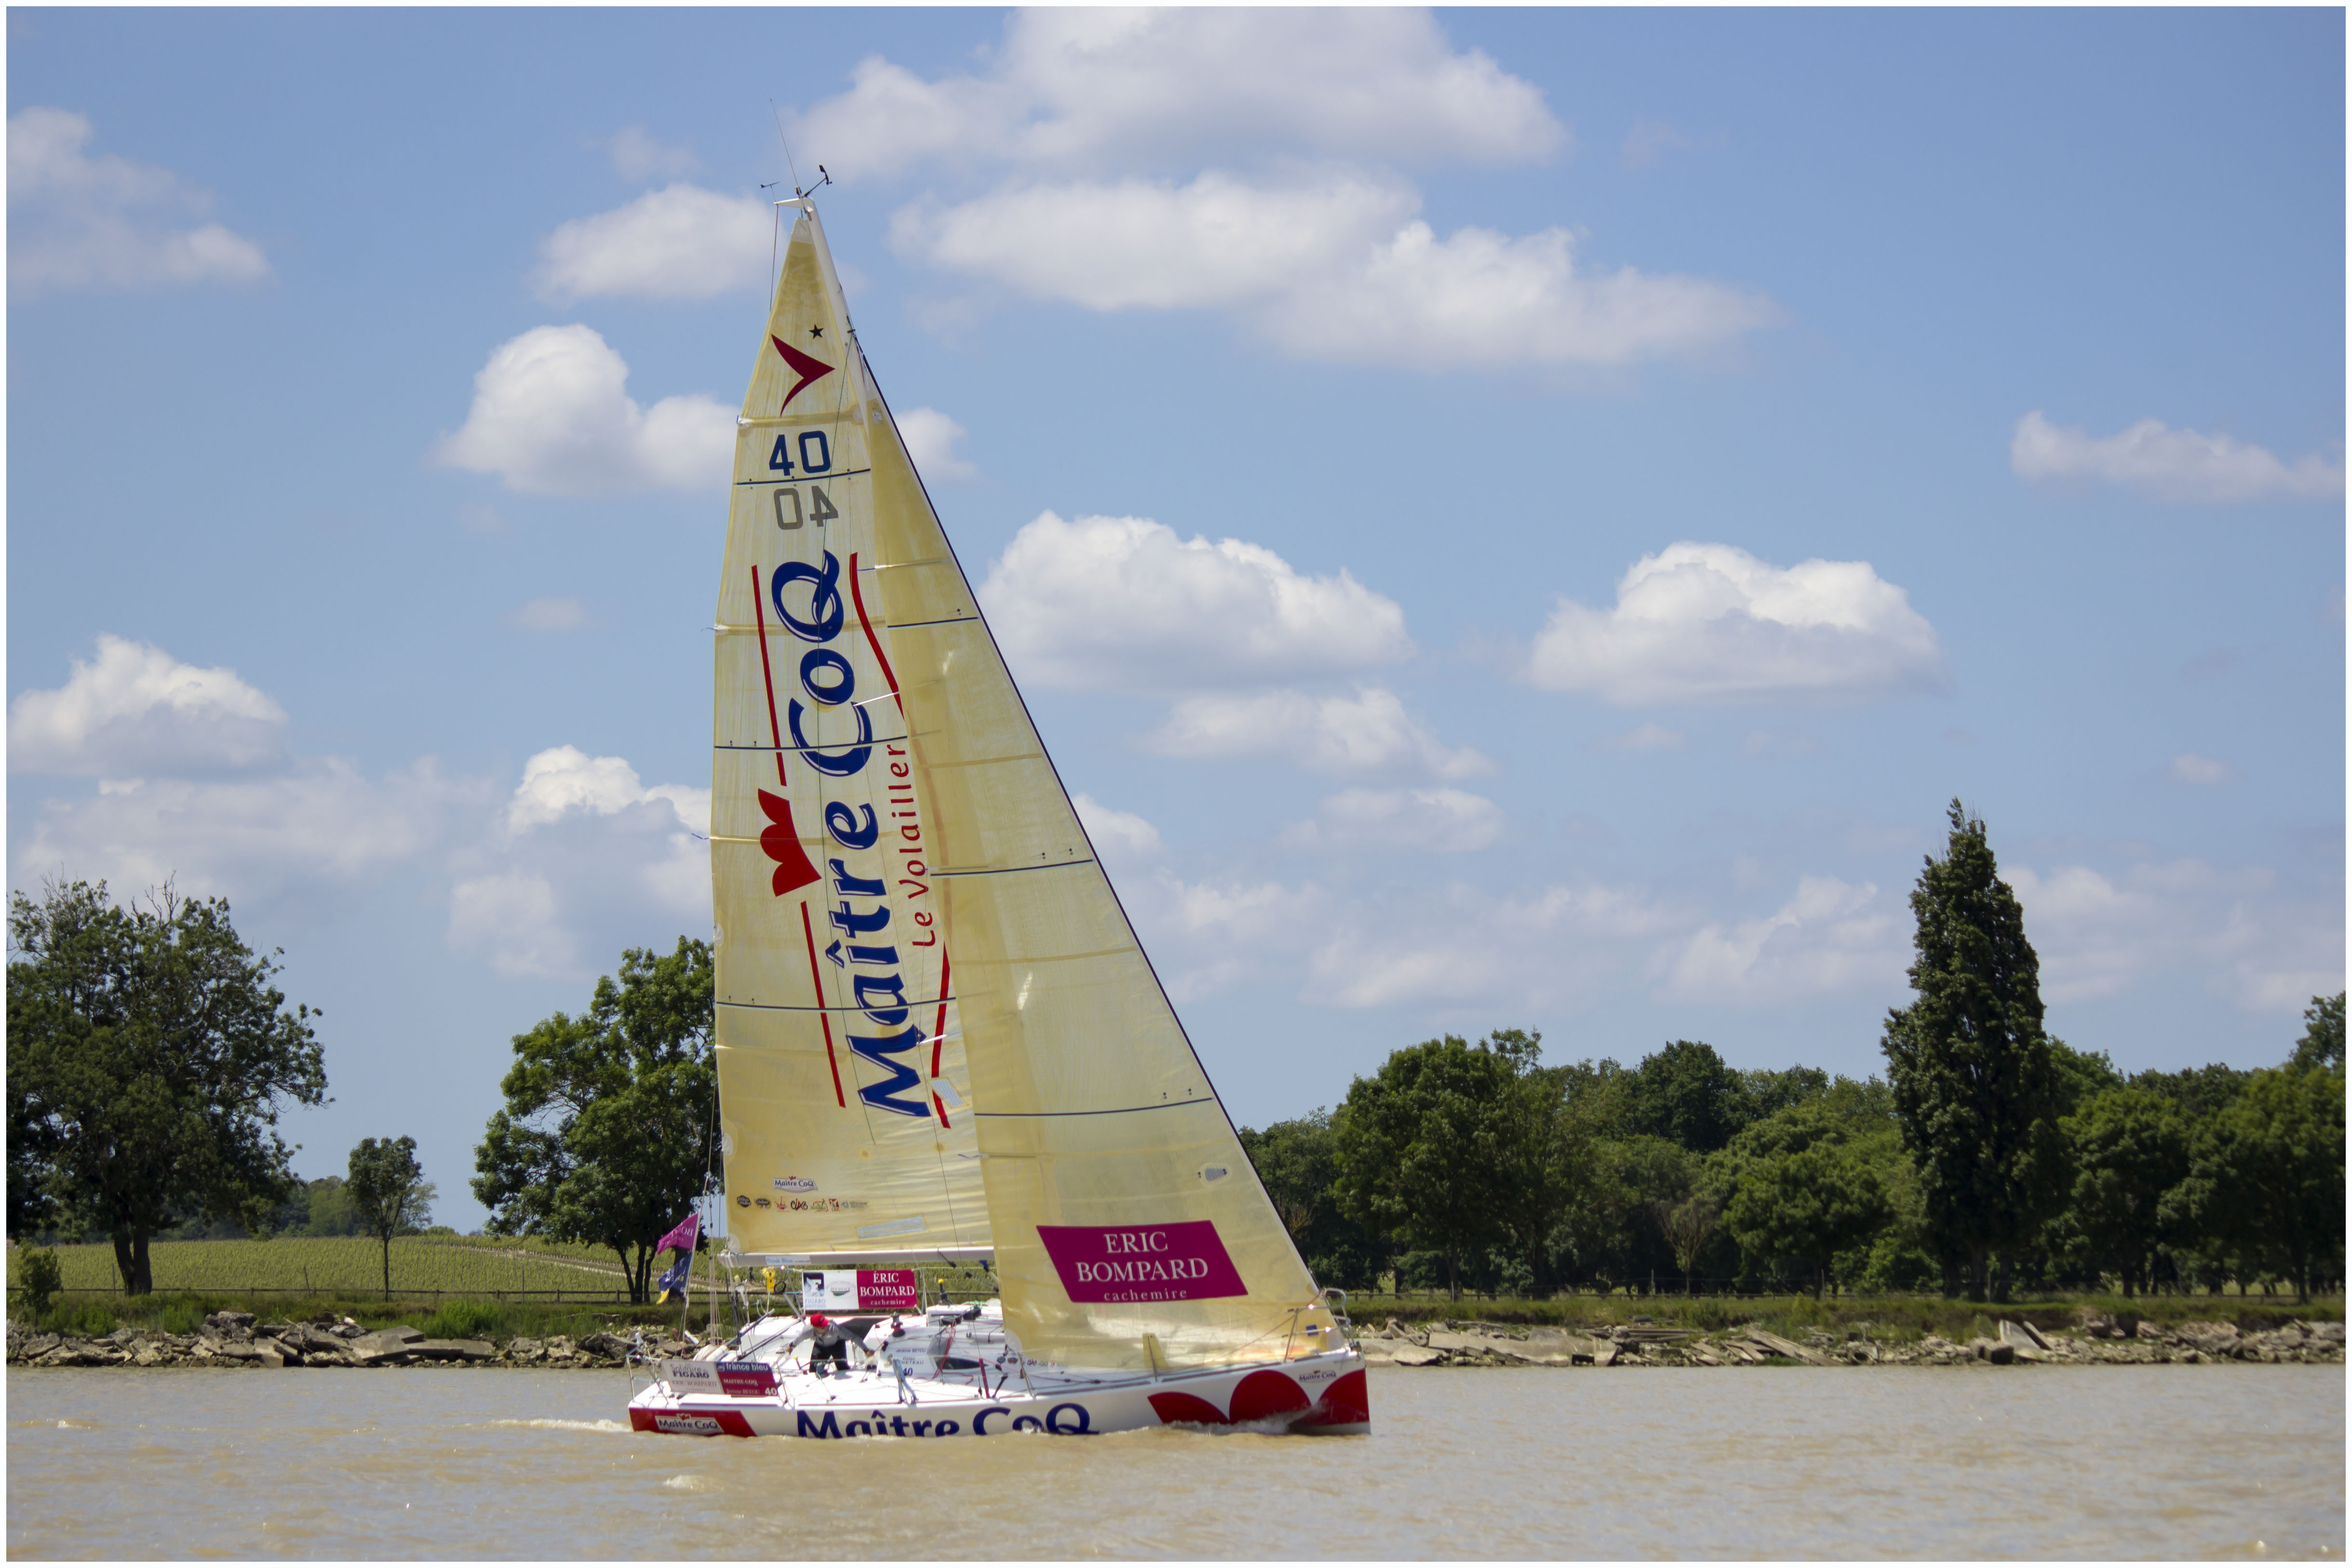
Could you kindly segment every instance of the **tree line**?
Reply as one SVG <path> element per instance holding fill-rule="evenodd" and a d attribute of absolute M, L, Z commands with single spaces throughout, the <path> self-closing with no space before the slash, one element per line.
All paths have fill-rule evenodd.
<path fill-rule="evenodd" d="M 2280 1067 L 2122 1073 L 2104 1053 L 2075 1051 L 2044 1030 L 2036 958 L 1979 820 L 1953 803 L 1946 854 L 1928 860 L 1911 898 L 1916 926 L 1912 1001 L 1885 1020 L 1885 1076 L 1857 1080 L 1816 1070 L 1734 1071 L 1710 1044 L 1676 1040 L 1629 1068 L 1609 1059 L 1545 1066 L 1538 1033 L 1504 1028 L 1477 1042 L 1449 1035 L 1399 1050 L 1330 1110 L 1241 1133 L 1245 1149 L 1311 1271 L 1323 1284 L 1543 1296 L 1567 1290 L 1762 1289 L 1939 1290 L 1977 1299 L 2042 1290 L 2183 1290 L 2280 1280 L 2303 1295 L 2343 1280 L 2345 995 L 2313 998 L 2303 1034 Z"/>

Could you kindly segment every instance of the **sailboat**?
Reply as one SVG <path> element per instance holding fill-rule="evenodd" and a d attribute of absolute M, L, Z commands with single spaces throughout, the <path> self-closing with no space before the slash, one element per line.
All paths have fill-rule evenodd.
<path fill-rule="evenodd" d="M 628 1406 L 634 1429 L 689 1435 L 964 1437 L 1099 1433 L 1180 1425 L 1335 1435 L 1369 1430 L 1367 1384 L 1339 1292 L 1319 1291 L 1272 1205 L 1131 927 L 1022 700 L 858 343 L 814 202 L 782 201 L 793 225 L 738 428 L 716 637 L 711 856 L 716 936 L 716 1035 L 729 1244 L 735 1265 L 800 1270 L 801 1311 L 772 1312 L 688 1360 L 666 1362 Z M 919 1265 L 978 1266 L 994 1280 L 993 1299 L 947 1305 L 919 1299 Z M 822 1343 L 878 1325 L 881 1354 L 815 1354 Z"/>

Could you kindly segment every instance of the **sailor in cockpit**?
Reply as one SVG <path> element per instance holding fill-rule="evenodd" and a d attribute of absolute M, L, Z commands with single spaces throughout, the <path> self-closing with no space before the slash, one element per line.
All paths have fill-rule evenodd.
<path fill-rule="evenodd" d="M 813 1373 L 820 1376 L 828 1375 L 834 1369 L 845 1375 L 849 1372 L 849 1336 L 842 1327 L 822 1312 L 812 1312 L 806 1321 L 811 1346 L 810 1366 Z"/>
<path fill-rule="evenodd" d="M 909 1405 L 919 1402 L 908 1385 L 907 1369 L 892 1353 L 906 1337 L 906 1332 L 898 1314 L 894 1314 L 886 1322 L 877 1320 L 863 1341 L 863 1347 L 870 1364 L 878 1367 L 887 1364 L 895 1374 L 900 1396 Z"/>

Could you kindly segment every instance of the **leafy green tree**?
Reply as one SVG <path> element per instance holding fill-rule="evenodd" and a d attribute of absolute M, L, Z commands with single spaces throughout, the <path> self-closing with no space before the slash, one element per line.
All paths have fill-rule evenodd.
<path fill-rule="evenodd" d="M 2071 1201 L 2072 1218 L 2096 1260 L 2115 1266 L 2127 1297 L 2149 1281 L 2154 1254 L 2168 1237 L 2163 1200 L 2189 1176 L 2191 1129 L 2171 1099 L 2147 1088 L 2115 1087 L 2096 1094 L 2060 1124 L 2072 1148 L 2074 1176 Z"/>
<path fill-rule="evenodd" d="M 1243 1128 L 1239 1137 L 1268 1197 L 1295 1243 L 1327 1212 L 1338 1207 L 1335 1187 L 1339 1172 L 1337 1144 L 1328 1111 L 1320 1107 L 1307 1116 L 1273 1124 L 1262 1132 Z"/>
<path fill-rule="evenodd" d="M 1474 1049 L 1460 1037 L 1447 1036 L 1395 1051 L 1372 1078 L 1356 1078 L 1336 1120 L 1341 1206 L 1357 1221 L 1442 1258 L 1449 1293 L 1459 1300 L 1463 1263 L 1501 1244 L 1540 1249 L 1541 1233 L 1530 1238 L 1526 1228 L 1539 1212 L 1548 1225 L 1569 1166 L 1557 1147 L 1561 1132 L 1558 1082 L 1534 1071 L 1535 1038 L 1514 1031 L 1500 1031 Z"/>
<path fill-rule="evenodd" d="M 1338 1141 L 1330 1114 L 1320 1107 L 1307 1116 L 1273 1124 L 1262 1131 L 1240 1128 L 1239 1138 L 1273 1204 L 1312 1274 L 1319 1283 L 1352 1290 L 1372 1288 L 1386 1260 L 1386 1249 L 1375 1234 L 1348 1218 L 1339 1204 Z"/>
<path fill-rule="evenodd" d="M 709 945 L 681 937 L 673 954 L 625 950 L 617 976 L 599 978 L 587 1013 L 576 1018 L 559 1012 L 513 1040 L 515 1061 L 500 1085 L 507 1103 L 492 1115 L 478 1155 L 473 1193 L 493 1212 L 489 1228 L 494 1234 L 529 1234 L 611 1247 L 622 1260 L 634 1301 L 646 1301 L 656 1242 L 703 1190 L 716 1127 L 716 1075 L 713 1041 L 714 977 Z"/>
<path fill-rule="evenodd" d="M 2116 1070 L 2105 1051 L 2078 1051 L 2053 1036 L 2045 1036 L 2049 1045 L 2054 1090 L 2054 1106 L 2059 1116 L 2072 1115 L 2095 1095 L 2124 1086 L 2126 1079 Z"/>
<path fill-rule="evenodd" d="M 1743 1176 L 1725 1216 L 1730 1229 L 1743 1249 L 1762 1259 L 1788 1259 L 1805 1265 L 1817 1297 L 1827 1281 L 1829 1263 L 1835 1255 L 1865 1241 L 1892 1218 L 1887 1199 L 1875 1172 L 1850 1150 L 1832 1144 L 1821 1144 L 1759 1160 Z"/>
<path fill-rule="evenodd" d="M 1839 1258 L 1840 1281 L 1858 1291 L 1874 1292 L 1907 1291 L 1927 1289 L 1938 1277 L 1939 1266 L 1932 1246 L 1924 1199 L 1915 1166 L 1897 1138 L 1864 1145 L 1889 1204 L 1889 1220 L 1858 1252 Z"/>
<path fill-rule="evenodd" d="M 2340 992 L 2333 997 L 2313 997 L 2311 1007 L 2305 1013 L 2306 1028 L 2294 1051 L 2290 1064 L 2298 1068 L 2319 1067 L 2341 1071 L 2345 1064 L 2346 1018 L 2347 993 Z"/>
<path fill-rule="evenodd" d="M 1683 1276 L 1685 1294 L 1694 1293 L 1696 1270 L 1708 1242 L 1713 1239 L 1722 1217 L 1720 1205 L 1712 1195 L 1696 1192 L 1677 1203 L 1659 1199 L 1651 1204 L 1652 1212 Z"/>
<path fill-rule="evenodd" d="M 300 1234 L 320 1238 L 357 1236 L 364 1233 L 364 1224 L 342 1177 L 328 1176 L 310 1183 L 310 1202 Z"/>
<path fill-rule="evenodd" d="M 2315 1276 L 2341 1271 L 2345 1227 L 2344 1126 L 2346 1082 L 2340 1071 L 2291 1067 L 2253 1072 L 2241 1095 L 2217 1119 L 2193 1162 L 2207 1195 L 2207 1225 L 2232 1239 L 2252 1257 L 2294 1280 L 2299 1301 L 2307 1300 Z"/>
<path fill-rule="evenodd" d="M 184 900 L 167 886 L 129 909 L 112 904 L 102 883 L 50 884 L 38 904 L 20 894 L 11 898 L 7 1041 L 11 1141 L 11 1225 L 36 1215 L 72 1232 L 108 1235 L 127 1295 L 152 1291 L 149 1239 L 192 1212 L 258 1228 L 292 1186 L 289 1147 L 274 1132 L 282 1103 L 324 1103 L 326 1078 L 310 1008 L 293 1006 L 268 981 L 278 967 L 237 937 L 226 899 Z M 20 1170 L 15 1142 L 26 1136 L 30 1162 Z M 20 1200 L 19 1182 L 38 1189 Z"/>
<path fill-rule="evenodd" d="M 1727 1066 L 1712 1045 L 1676 1040 L 1645 1059 L 1634 1069 L 1628 1087 L 1624 1125 L 1633 1134 L 1664 1137 L 1696 1154 L 1710 1153 L 1726 1145 L 1756 1114 L 1744 1075 Z"/>
<path fill-rule="evenodd" d="M 2129 1084 L 2162 1094 L 2174 1104 L 2191 1125 L 2202 1125 L 2236 1100 L 2251 1075 L 2250 1071 L 2214 1062 L 2204 1067 L 2167 1072 L 2148 1069 L 2131 1075 Z"/>
<path fill-rule="evenodd" d="M 1943 1247 L 1967 1260 L 1970 1300 L 1985 1298 L 1989 1256 L 2029 1241 L 2062 1198 L 2065 1151 L 2056 1124 L 2061 1092 L 2038 988 L 2038 966 L 2014 893 L 2000 877 L 1982 819 L 1970 817 L 1956 799 L 1950 805 L 1947 856 L 1929 860 L 1910 899 L 1916 921 L 1915 962 L 1908 972 L 1916 1001 L 1888 1014 L 1883 1042 L 1904 1140 L 1916 1164 L 1931 1226 Z"/>
<path fill-rule="evenodd" d="M 1512 1065 L 1513 1078 L 1502 1109 L 1508 1155 L 1499 1215 L 1510 1259 L 1513 1289 L 1549 1291 L 1558 1285 L 1549 1260 L 1549 1241 L 1560 1214 L 1590 1183 L 1590 1133 L 1567 1099 L 1567 1074 L 1540 1066 L 1540 1032 L 1507 1029 L 1493 1030 L 1483 1043 Z"/>
<path fill-rule="evenodd" d="M 1830 1075 L 1823 1070 L 1798 1065 L 1786 1070 L 1746 1070 L 1740 1073 L 1748 1114 L 1752 1118 L 1766 1117 L 1828 1093 L 1832 1084 Z"/>
<path fill-rule="evenodd" d="M 47 1312 L 51 1302 L 63 1288 L 62 1266 L 55 1250 L 47 1248 L 26 1248 L 18 1259 L 19 1283 L 17 1290 L 27 1310 L 27 1322 L 37 1325 Z"/>
<path fill-rule="evenodd" d="M 1702 1162 L 1678 1145 L 1661 1137 L 1635 1135 L 1594 1140 L 1584 1153 L 1585 1178 L 1574 1199 L 1558 1214 L 1549 1241 L 1553 1274 L 1612 1288 L 1621 1285 L 1646 1290 L 1653 1276 L 1685 1271 L 1656 1218 L 1662 1207 L 1672 1211 L 1701 1194 Z"/>
<path fill-rule="evenodd" d="M 415 1157 L 415 1140 L 404 1135 L 397 1139 L 363 1138 L 351 1152 L 344 1194 L 360 1217 L 366 1234 L 375 1237 L 382 1243 L 384 1299 L 391 1300 L 390 1244 L 395 1236 L 415 1233 L 429 1222 L 434 1190 Z"/>

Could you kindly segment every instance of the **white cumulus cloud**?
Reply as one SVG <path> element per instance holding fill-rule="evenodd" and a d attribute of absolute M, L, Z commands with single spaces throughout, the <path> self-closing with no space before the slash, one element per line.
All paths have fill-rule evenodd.
<path fill-rule="evenodd" d="M 557 821 L 575 811 L 595 816 L 609 816 L 634 806 L 657 800 L 666 803 L 682 829 L 708 835 L 711 799 L 709 789 L 679 785 L 643 786 L 636 771 L 624 758 L 590 756 L 569 745 L 545 749 L 530 758 L 504 817 L 509 831 L 519 832 Z"/>
<path fill-rule="evenodd" d="M 161 778 L 102 784 L 95 797 L 44 800 L 34 829 L 15 856 L 18 887 L 47 873 L 106 880 L 119 891 L 142 890 L 169 880 L 191 896 L 225 895 L 237 903 L 314 894 L 357 881 L 431 850 L 477 794 L 470 786 L 444 779 L 429 759 L 379 779 L 369 779 L 340 758 L 302 758 L 272 775 L 233 779 Z"/>
<path fill-rule="evenodd" d="M 1432 370 L 1515 365 L 1611 365 L 1702 350 L 1777 319 L 1779 310 L 1759 296 L 1696 278 L 1578 268 L 1574 236 L 1559 227 L 1520 237 L 1469 226 L 1443 238 L 1413 214 L 1420 198 L 1399 183 L 1348 170 L 1260 183 L 1213 170 L 1181 186 L 1140 180 L 1007 189 L 958 205 L 914 204 L 893 217 L 893 246 L 932 265 L 997 281 L 1035 298 L 1065 300 L 1095 309 L 1233 309 L 1277 346 L 1302 358 Z"/>
<path fill-rule="evenodd" d="M 580 940 L 562 921 L 555 889 L 545 877 L 531 873 L 504 873 L 469 879 L 452 887 L 447 940 L 453 950 L 486 955 L 494 970 L 509 977 L 566 977 L 583 969 Z"/>
<path fill-rule="evenodd" d="M 1324 180 L 1263 186 L 1212 171 L 1181 186 L 1140 180 L 1009 189 L 957 206 L 910 206 L 893 216 L 893 246 L 939 267 L 994 278 L 1034 298 L 1067 300 L 1094 309 L 1218 308 L 1255 304 L 1337 272 L 1400 225 L 1419 204 L 1410 188 L 1345 172 Z"/>
<path fill-rule="evenodd" d="M 101 633 L 93 661 L 74 660 L 68 678 L 61 688 L 25 690 L 11 704 L 7 727 L 11 772 L 129 778 L 149 774 L 248 768 L 280 758 L 287 715 L 276 702 L 226 668 L 187 664 L 152 645 Z"/>
<path fill-rule="evenodd" d="M 11 855 L 12 886 L 37 886 L 43 877 L 100 878 L 125 894 L 172 882 L 185 894 L 228 896 L 243 913 L 275 911 L 279 918 L 349 904 L 353 889 L 404 866 L 447 887 L 451 946 L 509 975 L 587 977 L 624 948 L 709 931 L 709 789 L 682 784 L 645 785 L 628 761 L 562 745 L 537 753 L 505 798 L 487 780 L 446 779 L 430 757 L 372 779 L 341 758 L 289 756 L 281 742 L 288 717 L 274 701 L 226 670 L 194 667 L 148 645 L 107 637 L 61 689 L 23 693 L 11 712 L 11 759 L 18 769 L 101 776 L 93 792 L 17 798 Z"/>
<path fill-rule="evenodd" d="M 1489 162 L 1541 159 L 1565 148 L 1570 139 L 1534 85 L 1507 73 L 1480 50 L 1455 51 L 1430 14 L 1423 10 L 1051 9 L 1014 12 L 982 72 L 929 81 L 875 56 L 857 66 L 850 90 L 796 116 L 794 143 L 848 174 L 883 176 L 929 162 L 960 164 L 999 160 L 1036 166 L 1081 167 L 1255 154 L 1267 147 L 1415 162 L 1464 160 Z"/>
<path fill-rule="evenodd" d="M 656 488 L 714 489 L 726 479 L 735 434 L 733 411 L 701 394 L 676 395 L 643 408 L 626 393 L 627 365 L 594 329 L 578 324 L 534 328 L 498 347 L 475 379 L 476 393 L 465 425 L 436 444 L 435 457 L 445 465 L 497 475 L 517 491 L 572 496 Z"/>
<path fill-rule="evenodd" d="M 1342 572 L 1331 577 L 1301 575 L 1274 551 L 1241 540 L 1183 539 L 1164 525 L 1144 518 L 1083 517 L 1070 522 L 1048 511 L 1024 527 L 995 562 L 978 591 L 1008 660 L 1022 681 L 1044 685 L 1158 691 L 1342 674 L 1404 658 L 1412 652 L 1400 606 Z"/>
<path fill-rule="evenodd" d="M 976 467 L 958 455 L 955 448 L 967 434 L 963 426 L 942 412 L 926 407 L 915 407 L 896 415 L 898 427 L 909 456 L 919 475 L 928 480 L 963 481 L 976 477 Z"/>
<path fill-rule="evenodd" d="M 521 779 L 489 829 L 455 852 L 446 939 L 451 950 L 487 960 L 501 975 L 578 978 L 610 967 L 623 946 L 653 945 L 666 949 L 677 935 L 707 936 L 709 928 L 709 789 L 678 784 L 645 786 L 636 769 L 623 757 L 594 757 L 569 745 L 546 748 L 527 759 Z"/>
<path fill-rule="evenodd" d="M 1172 757 L 1223 759 L 1265 758 L 1327 772 L 1420 771 L 1452 779 L 1490 771 L 1493 764 L 1475 749 L 1446 747 L 1390 690 L 1373 685 L 1348 695 L 1322 695 L 1286 689 L 1232 695 L 1206 694 L 1185 697 L 1175 704 L 1164 722 L 1143 739 L 1147 749 Z"/>
<path fill-rule="evenodd" d="M 2263 866 L 2218 867 L 2195 859 L 2135 862 L 2112 873 L 2080 864 L 2004 869 L 2024 911 L 2039 956 L 2044 1001 L 2062 1003 L 2114 996 L 2149 977 L 2185 973 L 2202 975 L 2206 988 L 2252 1010 L 2289 1012 L 2304 1007 L 2311 997 L 2344 989 L 2344 909 L 2339 884 L 2331 896 L 2301 894 L 2282 887 L 2276 872 Z"/>
<path fill-rule="evenodd" d="M 759 291 L 767 281 L 775 219 L 770 205 L 752 197 L 728 195 L 679 183 L 643 195 L 615 210 L 563 223 L 541 243 L 541 263 L 532 281 L 542 297 L 560 302 L 597 296 L 701 299 L 737 290 Z"/>
<path fill-rule="evenodd" d="M 1316 816 L 1287 830 L 1282 839 L 1292 847 L 1312 850 L 1405 849 L 1444 852 L 1466 852 L 1486 848 L 1501 834 L 1505 815 L 1495 802 L 1484 797 L 1451 788 L 1409 789 L 1348 789 L 1319 801 Z"/>
<path fill-rule="evenodd" d="M 1600 272 L 1579 269 L 1570 232 L 1556 227 L 1516 238 L 1490 229 L 1465 227 L 1441 240 L 1428 224 L 1410 223 L 1330 277 L 1303 278 L 1258 317 L 1259 328 L 1276 343 L 1302 358 L 1432 369 L 1461 367 L 1613 365 L 1705 350 L 1780 319 L 1779 308 L 1755 293 L 1693 277 L 1643 273 L 1628 266 Z"/>
<path fill-rule="evenodd" d="M 1942 653 L 1934 629 L 1908 603 L 1905 591 L 1880 579 L 1867 562 L 1811 560 L 1778 569 L 1732 546 L 1684 542 L 1638 560 L 1619 581 L 1615 607 L 1601 611 L 1564 600 L 1534 642 L 1526 674 L 1538 687 L 1587 692 L 1617 705 L 1856 699 L 1934 690 L 1944 683 Z"/>
<path fill-rule="evenodd" d="M 2021 479 L 2042 482 L 2096 481 L 2120 485 L 2167 501 L 2221 503 L 2339 497 L 2346 487 L 2343 464 L 2313 454 L 2287 464 L 2266 449 L 2226 436 L 2169 427 L 2155 418 L 2143 419 L 2115 435 L 2095 439 L 2084 428 L 2054 426 L 2037 409 L 2019 421 L 2011 445 L 2011 470 Z"/>
<path fill-rule="evenodd" d="M 1286 353 L 1330 361 L 1418 368 L 1615 365 L 1707 349 L 1780 319 L 1778 308 L 1754 292 L 1696 278 L 1579 264 L 1577 234 L 1563 225 L 1516 236 L 1473 225 L 1442 235 L 1419 218 L 1421 194 L 1398 171 L 1414 166 L 1544 160 L 1570 142 L 1537 89 L 1477 50 L 1456 51 L 1426 10 L 1199 9 L 1020 11 L 982 70 L 929 80 L 877 56 L 857 66 L 850 90 L 800 115 L 793 140 L 859 178 L 919 172 L 948 177 L 893 216 L 892 244 L 905 256 L 1032 297 L 1094 308 L 1228 312 Z M 935 303 L 928 313 L 944 322 L 961 312 Z"/>
<path fill-rule="evenodd" d="M 212 204 L 208 193 L 184 184 L 173 172 L 111 155 L 92 156 L 85 150 L 94 130 L 87 116 L 57 108 L 29 106 L 10 116 L 8 125 L 9 274 L 18 288 L 110 287 L 128 287 L 205 282 L 254 282 L 271 276 L 268 263 L 259 245 L 217 223 L 197 222 Z"/>
<path fill-rule="evenodd" d="M 1141 860 L 1158 855 L 1161 849 L 1161 837 L 1155 826 L 1140 815 L 1107 807 L 1081 791 L 1071 800 L 1096 850 L 1108 858 Z"/>
<path fill-rule="evenodd" d="M 1475 1004 L 1482 1008 L 1549 1008 L 1583 999 L 1620 981 L 1637 961 L 1629 942 L 1653 936 L 1675 924 L 1675 913 L 1638 888 L 1582 881 L 1509 894 L 1461 883 L 1351 903 L 1332 936 L 1313 948 L 1303 1000 L 1349 1009 L 1400 1005 Z"/>
<path fill-rule="evenodd" d="M 1909 910 L 1891 900 L 1880 901 L 1875 884 L 1853 885 L 1831 877 L 1805 876 L 1790 900 L 1769 916 L 1730 923 L 1710 923 L 1670 947 L 1663 956 L 1662 998 L 1674 1000 L 1721 1004 L 1771 1004 L 1873 987 L 1891 996 L 1901 989 L 1911 956 L 1912 921 Z"/>

